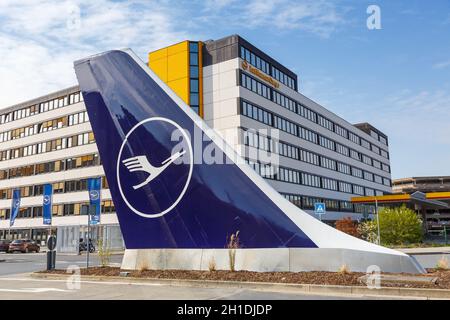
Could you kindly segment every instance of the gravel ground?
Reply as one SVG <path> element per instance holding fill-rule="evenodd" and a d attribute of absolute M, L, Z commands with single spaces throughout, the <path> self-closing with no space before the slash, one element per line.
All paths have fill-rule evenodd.
<path fill-rule="evenodd" d="M 144 270 L 140 271 L 130 271 L 129 277 L 156 279 L 173 279 L 196 280 L 244 281 L 257 282 L 287 283 L 302 284 L 334 285 L 359 286 L 366 286 L 358 280 L 365 273 L 347 272 L 349 273 L 327 272 L 260 272 L 238 271 L 234 272 L 226 271 L 197 271 L 175 270 Z M 429 269 L 427 275 L 420 275 L 420 277 L 429 277 L 438 279 L 436 283 L 422 283 L 402 281 L 400 282 L 382 282 L 382 287 L 400 287 L 421 288 L 450 289 L 450 270 L 439 270 Z M 116 267 L 93 267 L 88 269 L 81 269 L 81 275 L 106 276 L 119 276 L 120 268 Z M 66 270 L 54 270 L 52 271 L 43 271 L 47 273 L 66 274 Z M 401 275 L 406 277 L 406 274 Z"/>

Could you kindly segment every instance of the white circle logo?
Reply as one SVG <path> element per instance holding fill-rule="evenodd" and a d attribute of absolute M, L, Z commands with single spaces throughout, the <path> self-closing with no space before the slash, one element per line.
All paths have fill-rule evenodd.
<path fill-rule="evenodd" d="M 99 192 L 96 190 L 91 190 L 90 192 L 90 196 L 92 200 L 95 200 L 99 199 Z"/>
<path fill-rule="evenodd" d="M 49 195 L 45 195 L 43 199 L 44 204 L 49 204 L 51 199 L 50 200 L 50 196 Z"/>
<path fill-rule="evenodd" d="M 116 176 L 120 194 L 128 208 L 138 215 L 145 218 L 158 218 L 169 212 L 177 206 L 186 192 L 192 176 L 193 168 L 193 151 L 189 136 L 177 123 L 169 119 L 161 117 L 152 117 L 144 120 L 135 125 L 127 134 L 119 150 L 116 167 Z M 168 153 L 167 144 L 171 142 L 167 135 L 167 126 L 172 126 L 180 133 L 185 146 L 182 151 L 172 154 L 164 159 L 156 166 L 151 163 L 152 159 L 160 157 L 162 153 Z M 172 172 L 170 182 L 166 179 L 164 184 L 156 182 L 168 172 L 175 167 L 184 167 L 172 163 L 186 154 L 189 158 L 189 169 L 180 176 L 179 172 Z M 129 180 L 139 174 L 147 178 L 143 181 L 135 182 L 131 184 Z M 165 196 L 163 201 L 158 199 L 158 194 Z M 156 128 L 159 130 L 149 130 L 148 126 Z M 170 183 L 177 186 L 172 191 Z M 146 190 L 147 184 L 151 186 L 150 191 Z M 186 176 L 184 185 L 180 180 Z M 153 209 L 147 210 L 150 203 Z M 129 157 L 121 158 L 128 153 Z M 126 176 L 121 179 L 121 173 Z M 158 189 L 162 190 L 159 194 Z"/>

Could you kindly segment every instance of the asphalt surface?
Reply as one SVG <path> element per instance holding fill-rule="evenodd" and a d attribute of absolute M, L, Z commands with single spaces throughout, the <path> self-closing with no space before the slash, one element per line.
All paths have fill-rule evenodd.
<path fill-rule="evenodd" d="M 46 253 L 40 253 L 21 254 L 21 253 L 8 254 L 0 253 L 0 264 L 0 300 L 7 299 L 176 299 L 197 299 L 202 300 L 213 299 L 236 300 L 234 299 L 265 300 L 285 299 L 290 300 L 342 300 L 393 299 L 393 297 L 383 298 L 371 296 L 324 295 L 264 290 L 254 290 L 239 288 L 195 288 L 187 286 L 174 286 L 163 284 L 141 283 L 130 283 L 125 280 L 119 282 L 89 281 L 82 281 L 79 288 L 64 280 L 35 279 L 29 277 L 28 273 L 46 269 Z M 86 267 L 86 255 L 68 255 L 58 254 L 56 268 L 65 268 L 76 265 L 80 267 Z M 420 255 L 415 258 L 426 267 L 433 267 L 443 255 Z M 99 265 L 99 260 L 97 254 L 90 254 L 90 266 Z M 121 254 L 111 256 L 111 263 L 119 266 L 122 258 Z M 449 260 L 450 262 L 450 255 L 446 255 Z"/>
<path fill-rule="evenodd" d="M 0 253 L 0 276 L 18 274 L 44 270 L 46 269 L 46 253 L 8 253 L 10 254 Z M 80 267 L 86 267 L 86 255 L 69 255 L 57 254 L 56 264 L 56 268 L 61 269 L 65 269 L 72 265 L 76 265 Z M 90 254 L 90 266 L 99 265 L 98 254 Z M 112 255 L 111 259 L 111 263 L 115 263 L 119 266 L 123 256 L 121 255 Z"/>

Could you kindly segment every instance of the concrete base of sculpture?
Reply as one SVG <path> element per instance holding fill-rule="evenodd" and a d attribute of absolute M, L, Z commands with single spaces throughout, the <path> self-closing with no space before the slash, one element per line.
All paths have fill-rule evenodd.
<path fill-rule="evenodd" d="M 242 270 L 262 272 L 274 272 L 327 271 L 336 272 L 345 264 L 350 271 L 359 272 L 366 272 L 370 266 L 377 266 L 381 272 L 406 273 L 422 273 L 426 272 L 414 258 L 407 255 L 386 254 L 345 249 L 319 248 L 270 248 L 266 249 L 235 249 L 235 270 Z M 176 269 L 187 270 L 208 270 L 213 266 L 218 270 L 230 270 L 231 265 L 230 258 L 231 252 L 227 249 L 127 249 L 124 255 L 121 268 L 125 270 L 141 270 L 145 269 L 152 270 Z"/>

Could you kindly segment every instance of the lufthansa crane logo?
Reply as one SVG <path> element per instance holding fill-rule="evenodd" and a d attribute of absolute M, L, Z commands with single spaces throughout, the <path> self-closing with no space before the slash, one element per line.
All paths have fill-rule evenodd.
<path fill-rule="evenodd" d="M 169 119 L 160 117 L 153 117 L 140 122 L 127 133 L 119 151 L 116 168 L 118 185 L 121 196 L 128 208 L 141 217 L 150 218 L 157 218 L 166 214 L 176 207 L 186 192 L 193 172 L 193 151 L 189 137 L 185 131 L 175 122 Z M 179 131 L 182 141 L 177 142 L 171 141 L 171 135 L 175 130 Z M 174 150 L 177 145 L 179 150 Z"/>
<path fill-rule="evenodd" d="M 91 190 L 90 192 L 90 196 L 91 200 L 98 200 L 100 195 L 98 191 L 96 190 Z"/>
<path fill-rule="evenodd" d="M 49 195 L 45 195 L 43 198 L 43 201 L 45 205 L 49 204 L 51 201 L 51 199 Z"/>

